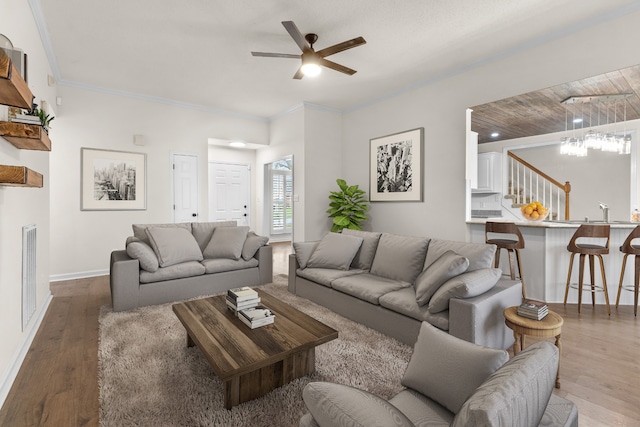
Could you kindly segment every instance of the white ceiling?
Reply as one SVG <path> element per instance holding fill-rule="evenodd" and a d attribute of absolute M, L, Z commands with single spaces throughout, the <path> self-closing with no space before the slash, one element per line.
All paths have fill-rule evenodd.
<path fill-rule="evenodd" d="M 560 37 L 639 7 L 640 0 L 387 0 L 193 0 L 30 0 L 59 84 L 86 87 L 260 118 L 270 118 L 302 102 L 312 103 L 339 110 L 349 110 L 411 87 L 425 83 L 473 66 Z M 313 32 L 319 34 L 316 50 L 359 36 L 366 38 L 366 45 L 345 51 L 327 58 L 358 71 L 353 77 L 326 68 L 317 78 L 291 79 L 300 64 L 296 59 L 252 57 L 250 51 L 300 54 L 299 49 L 280 23 L 292 19 L 303 34 Z"/>

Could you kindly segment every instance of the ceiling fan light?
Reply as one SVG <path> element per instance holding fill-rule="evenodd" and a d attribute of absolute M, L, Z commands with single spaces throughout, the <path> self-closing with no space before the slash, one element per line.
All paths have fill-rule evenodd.
<path fill-rule="evenodd" d="M 301 68 L 302 73 L 306 76 L 311 77 L 317 76 L 321 73 L 321 69 L 319 65 L 315 63 L 311 62 L 306 62 L 308 63 L 303 64 Z"/>

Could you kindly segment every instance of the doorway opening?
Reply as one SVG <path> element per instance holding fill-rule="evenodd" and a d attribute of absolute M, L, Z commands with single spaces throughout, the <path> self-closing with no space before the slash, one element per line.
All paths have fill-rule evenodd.
<path fill-rule="evenodd" d="M 265 198 L 268 202 L 267 216 L 269 226 L 270 240 L 275 241 L 291 241 L 293 232 L 293 156 L 288 156 L 281 159 L 265 165 Z"/>

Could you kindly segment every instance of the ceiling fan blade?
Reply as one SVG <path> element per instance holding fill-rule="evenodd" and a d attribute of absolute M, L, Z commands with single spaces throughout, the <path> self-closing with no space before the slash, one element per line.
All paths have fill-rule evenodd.
<path fill-rule="evenodd" d="M 250 53 L 254 56 L 263 57 L 272 57 L 285 58 L 289 58 L 300 59 L 300 55 L 292 54 L 273 53 L 263 52 L 252 52 Z"/>
<path fill-rule="evenodd" d="M 304 77 L 304 73 L 302 72 L 302 68 L 300 67 L 295 74 L 294 73 L 293 79 L 302 79 Z"/>
<path fill-rule="evenodd" d="M 357 71 L 336 63 L 325 59 L 323 58 L 319 58 L 318 61 L 319 65 L 321 65 L 349 75 L 354 75 Z"/>
<path fill-rule="evenodd" d="M 329 47 L 328 47 L 316 52 L 320 57 L 325 57 L 356 47 L 361 45 L 366 44 L 366 40 L 362 37 L 358 37 Z"/>
<path fill-rule="evenodd" d="M 308 44 L 299 30 L 293 21 L 282 21 L 282 24 L 293 39 L 302 51 L 309 48 Z"/>

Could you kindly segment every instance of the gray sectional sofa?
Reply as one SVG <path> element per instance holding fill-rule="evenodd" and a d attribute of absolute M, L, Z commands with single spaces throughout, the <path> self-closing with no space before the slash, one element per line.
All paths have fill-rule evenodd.
<path fill-rule="evenodd" d="M 551 426 L 578 427 L 578 410 L 574 403 L 553 393 L 560 351 L 548 341 L 540 341 L 530 346 L 509 361 L 507 351 L 478 346 L 453 337 L 424 322 L 421 329 L 411 358 L 401 382 L 406 388 L 387 401 L 366 391 L 340 384 L 321 382 L 310 382 L 303 391 L 303 398 L 309 411 L 300 421 L 300 427 L 372 426 L 424 427 L 428 426 L 477 427 L 520 427 Z"/>
<path fill-rule="evenodd" d="M 237 286 L 256 286 L 272 282 L 272 249 L 268 244 L 268 238 L 256 235 L 246 227 L 238 227 L 235 221 L 165 224 L 133 224 L 133 235 L 127 239 L 126 250 L 112 251 L 110 262 L 110 282 L 113 311 L 121 311 L 143 306 L 165 303 L 224 291 Z"/>
<path fill-rule="evenodd" d="M 289 258 L 288 288 L 290 292 L 309 299 L 342 315 L 393 337 L 409 345 L 414 344 L 422 322 L 425 321 L 454 336 L 470 342 L 494 348 L 506 349 L 514 343 L 512 332 L 505 326 L 503 311 L 506 307 L 519 305 L 522 297 L 521 282 L 503 278 L 500 270 L 492 268 L 496 245 L 460 242 L 345 229 L 342 233 L 329 233 L 319 242 L 294 242 L 294 253 Z"/>

